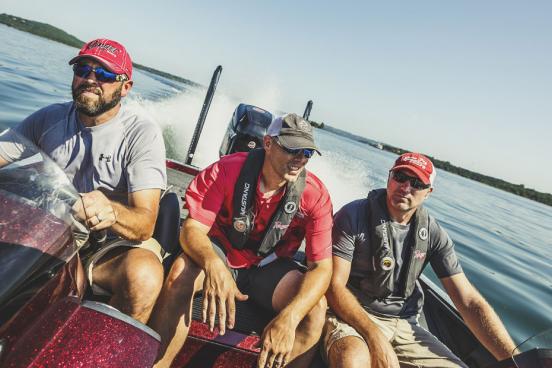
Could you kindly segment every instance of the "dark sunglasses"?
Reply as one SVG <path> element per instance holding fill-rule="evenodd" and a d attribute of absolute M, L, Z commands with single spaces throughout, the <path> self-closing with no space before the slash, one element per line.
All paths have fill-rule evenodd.
<path fill-rule="evenodd" d="M 73 70 L 75 75 L 81 78 L 86 78 L 92 72 L 94 72 L 97 80 L 101 82 L 105 82 L 126 81 L 127 77 L 123 74 L 117 74 L 109 71 L 102 67 L 97 67 L 95 68 L 89 65 L 83 64 L 73 64 Z"/>
<path fill-rule="evenodd" d="M 392 178 L 399 183 L 404 183 L 407 181 L 409 181 L 411 187 L 417 190 L 421 190 L 430 188 L 431 184 L 426 184 L 422 182 L 422 181 L 415 177 L 410 176 L 406 174 L 402 171 L 395 171 L 393 172 L 392 173 Z"/>
<path fill-rule="evenodd" d="M 308 159 L 312 157 L 314 154 L 315 150 L 313 149 L 303 148 L 291 149 L 286 147 L 281 144 L 277 138 L 274 138 L 274 140 L 281 149 L 285 152 L 291 155 L 296 156 L 302 153 L 304 157 Z"/>

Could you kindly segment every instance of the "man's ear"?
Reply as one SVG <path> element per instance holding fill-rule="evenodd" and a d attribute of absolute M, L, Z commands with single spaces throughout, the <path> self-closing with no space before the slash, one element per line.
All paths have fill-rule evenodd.
<path fill-rule="evenodd" d="M 124 97 L 129 93 L 133 85 L 133 81 L 131 80 L 127 81 L 124 81 L 121 90 L 121 96 Z"/>
<path fill-rule="evenodd" d="M 270 136 L 266 135 L 263 138 L 263 144 L 265 149 L 269 149 L 271 147 L 272 143 L 272 138 Z"/>
<path fill-rule="evenodd" d="M 430 195 L 430 194 L 433 190 L 433 187 L 430 187 L 428 193 L 427 191 L 425 198 L 423 199 L 427 199 Z"/>

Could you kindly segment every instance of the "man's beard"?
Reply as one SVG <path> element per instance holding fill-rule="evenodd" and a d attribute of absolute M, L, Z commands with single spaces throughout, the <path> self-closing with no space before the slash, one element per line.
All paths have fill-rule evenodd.
<path fill-rule="evenodd" d="M 110 99 L 107 101 L 101 93 L 97 101 L 93 101 L 83 96 L 82 92 L 90 88 L 94 88 L 94 85 L 86 84 L 87 85 L 82 85 L 78 88 L 72 90 L 73 101 L 74 101 L 78 112 L 90 117 L 96 117 L 112 109 L 120 103 L 121 97 L 122 83 L 118 89 L 114 91 Z"/>

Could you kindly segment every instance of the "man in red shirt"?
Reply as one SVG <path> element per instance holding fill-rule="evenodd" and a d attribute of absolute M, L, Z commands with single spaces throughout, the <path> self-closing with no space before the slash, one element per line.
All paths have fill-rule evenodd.
<path fill-rule="evenodd" d="M 235 300 L 249 300 L 276 314 L 262 334 L 262 348 L 258 363 L 259 367 L 282 367 L 292 362 L 294 367 L 307 367 L 311 361 L 322 330 L 327 304 L 323 296 L 329 284 L 332 268 L 331 251 L 332 206 L 327 190 L 318 178 L 304 169 L 308 161 L 318 149 L 314 143 L 311 124 L 293 113 L 273 120 L 263 141 L 265 148 L 226 156 L 202 171 L 191 183 L 186 193 L 186 204 L 189 214 L 181 229 L 180 242 L 184 251 L 174 263 L 163 289 L 150 324 L 162 337 L 162 356 L 155 367 L 168 367 L 184 343 L 190 323 L 193 295 L 203 289 L 203 318 L 213 330 L 217 315 L 220 334 L 224 334 L 226 328 L 233 328 L 235 319 Z M 300 246 L 306 237 L 307 270 L 291 259 Z"/>

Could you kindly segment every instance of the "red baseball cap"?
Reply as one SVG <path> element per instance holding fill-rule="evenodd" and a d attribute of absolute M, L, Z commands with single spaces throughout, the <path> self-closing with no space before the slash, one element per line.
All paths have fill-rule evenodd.
<path fill-rule="evenodd" d="M 125 74 L 130 80 L 132 76 L 132 62 L 130 56 L 123 45 L 115 41 L 107 39 L 96 39 L 85 44 L 81 49 L 78 55 L 70 60 L 68 64 L 72 65 L 82 58 L 90 58 L 97 61 L 116 74 Z"/>
<path fill-rule="evenodd" d="M 436 171 L 434 167 L 432 162 L 425 156 L 419 153 L 408 152 L 402 155 L 395 161 L 394 166 L 390 169 L 393 171 L 403 169 L 407 170 L 411 172 L 417 176 L 424 184 L 431 184 L 432 186 L 436 175 Z"/>

